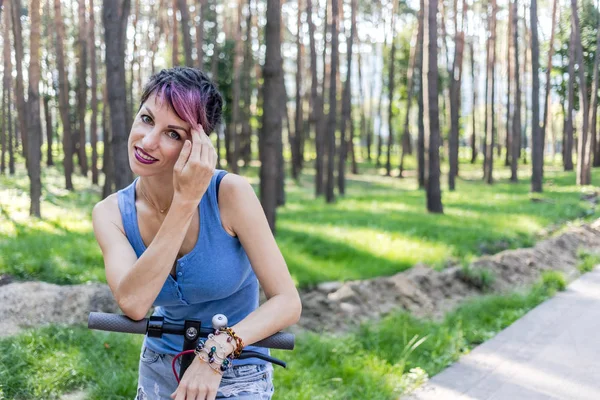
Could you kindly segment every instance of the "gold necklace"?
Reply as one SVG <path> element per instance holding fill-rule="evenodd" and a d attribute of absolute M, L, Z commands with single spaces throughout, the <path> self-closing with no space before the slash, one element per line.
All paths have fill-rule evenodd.
<path fill-rule="evenodd" d="M 147 196 L 145 193 L 145 192 L 142 187 L 142 182 L 141 180 L 139 185 L 140 191 L 146 200 L 156 209 L 162 214 L 170 208 L 170 203 L 166 208 L 162 209 L 161 209 L 154 204 Z"/>

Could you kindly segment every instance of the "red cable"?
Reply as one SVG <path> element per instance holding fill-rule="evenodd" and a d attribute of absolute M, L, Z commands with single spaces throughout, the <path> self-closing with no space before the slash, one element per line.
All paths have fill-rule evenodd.
<path fill-rule="evenodd" d="M 172 369 L 178 383 L 179 384 L 180 383 L 180 379 L 176 371 L 175 364 L 177 359 L 181 356 L 187 354 L 193 353 L 196 351 L 194 350 L 187 350 L 182 352 L 181 352 L 175 356 L 172 362 Z"/>

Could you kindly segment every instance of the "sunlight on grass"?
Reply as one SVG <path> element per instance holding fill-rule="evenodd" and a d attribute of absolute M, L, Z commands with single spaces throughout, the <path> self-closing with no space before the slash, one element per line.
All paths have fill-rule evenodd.
<path fill-rule="evenodd" d="M 288 177 L 286 184 L 286 205 L 278 209 L 276 238 L 297 285 L 302 287 L 330 280 L 361 279 L 394 274 L 422 261 L 436 268 L 443 268 L 449 260 L 461 263 L 485 253 L 532 245 L 541 230 L 552 224 L 563 224 L 571 220 L 584 221 L 599 215 L 590 204 L 581 200 L 581 195 L 593 191 L 593 187 L 576 187 L 573 172 L 563 173 L 558 166 L 546 165 L 544 193 L 532 195 L 527 179 L 530 166 L 522 166 L 519 172 L 522 180 L 517 184 L 508 182 L 510 171 L 498 163 L 495 171 L 496 183 L 490 187 L 481 181 L 481 164 L 461 163 L 456 192 L 447 191 L 446 176 L 442 177 L 444 215 L 427 214 L 425 207 L 425 193 L 418 189 L 414 170 L 406 171 L 408 178 L 386 177 L 369 162 L 359 164 L 360 175 L 349 174 L 345 197 L 338 196 L 335 203 L 329 204 L 314 196 L 314 170 L 307 167 L 297 182 Z M 91 223 L 91 209 L 100 197 L 100 187 L 89 185 L 89 180 L 77 174 L 72 175 L 76 191 L 65 191 L 61 165 L 43 169 L 42 220 L 29 218 L 29 181 L 21 164 L 15 177 L 0 176 L 0 273 L 7 272 L 21 279 L 36 279 L 59 283 L 81 283 L 90 280 L 105 281 L 101 254 L 93 235 Z M 257 188 L 259 171 L 257 163 L 253 163 L 241 173 Z M 599 182 L 597 174 L 593 174 L 595 185 Z M 413 156 L 407 160 L 414 163 Z"/>

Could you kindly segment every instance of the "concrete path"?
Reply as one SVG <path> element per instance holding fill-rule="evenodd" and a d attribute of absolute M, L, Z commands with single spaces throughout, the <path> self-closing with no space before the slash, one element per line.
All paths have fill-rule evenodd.
<path fill-rule="evenodd" d="M 524 400 L 558 399 L 573 400 L 585 399 L 600 400 L 600 267 L 570 283 L 567 289 L 537 307 L 493 338 L 476 348 L 453 365 L 434 377 L 425 385 L 409 396 L 403 396 L 403 400 Z"/>

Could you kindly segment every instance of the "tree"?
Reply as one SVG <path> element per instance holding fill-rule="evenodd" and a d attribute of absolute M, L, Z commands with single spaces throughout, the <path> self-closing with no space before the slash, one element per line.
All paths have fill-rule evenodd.
<path fill-rule="evenodd" d="M 226 135 L 227 161 L 233 173 L 238 173 L 239 168 L 238 163 L 240 148 L 240 136 L 239 132 L 240 118 L 239 116 L 240 112 L 240 77 L 242 50 L 241 44 L 242 22 L 242 0 L 237 0 L 237 22 L 233 39 L 234 42 L 232 96 L 231 113 L 231 121 L 226 125 L 227 131 Z"/>
<path fill-rule="evenodd" d="M 485 130 L 485 147 L 484 152 L 485 156 L 484 163 L 484 180 L 489 184 L 493 184 L 493 163 L 496 128 L 495 121 L 495 81 L 496 25 L 496 19 L 497 7 L 496 0 L 491 0 L 491 13 L 488 20 L 490 33 L 488 38 L 487 47 L 487 63 L 486 86 L 486 107 Z"/>
<path fill-rule="evenodd" d="M 91 96 L 91 108 L 92 114 L 90 122 L 90 138 L 92 150 L 91 168 L 92 172 L 92 184 L 98 184 L 99 173 L 98 168 L 98 154 L 97 143 L 98 139 L 97 130 L 98 108 L 97 85 L 97 71 L 96 56 L 95 33 L 95 25 L 94 0 L 89 0 L 89 6 L 90 14 L 88 36 L 88 42 L 90 57 L 90 68 L 91 84 L 90 88 Z M 105 136 L 104 138 L 105 143 L 108 143 Z"/>
<path fill-rule="evenodd" d="M 517 0 L 513 0 L 511 4 L 511 13 L 512 35 L 513 44 L 511 56 L 514 62 L 512 70 L 512 80 L 514 84 L 514 90 L 513 94 L 514 98 L 514 105 L 512 126 L 512 130 L 511 134 L 512 138 L 511 143 L 511 176 L 510 180 L 517 183 L 518 179 L 517 171 L 518 169 L 519 152 L 521 141 L 521 91 L 519 70 L 518 21 L 518 9 Z"/>
<path fill-rule="evenodd" d="M 192 42 L 191 38 L 189 22 L 190 18 L 187 0 L 177 0 L 177 3 L 181 18 L 181 29 L 184 47 L 185 59 L 186 66 L 193 66 L 192 53 Z"/>
<path fill-rule="evenodd" d="M 569 59 L 568 73 L 567 102 L 565 117 L 564 131 L 563 162 L 564 170 L 569 171 L 573 170 L 572 151 L 573 153 L 574 123 L 573 125 L 574 96 L 575 70 L 575 36 L 573 27 L 571 27 L 569 51 L 570 56 Z"/>
<path fill-rule="evenodd" d="M 14 175 L 14 156 L 12 146 L 12 113 L 10 108 L 11 104 L 11 93 L 12 69 L 10 32 L 11 26 L 11 3 L 7 2 L 4 6 L 4 19 L 2 40 L 3 52 L 3 88 L 1 105 L 2 111 L 2 121 L 4 125 L 2 127 L 2 142 L 1 169 L 0 173 L 5 173 L 5 156 L 7 151 L 9 158 L 9 171 L 10 175 Z"/>
<path fill-rule="evenodd" d="M 585 178 L 586 184 L 591 184 L 591 173 L 592 157 L 593 159 L 595 154 L 597 127 L 596 125 L 597 119 L 598 95 L 600 59 L 600 21 L 597 27 L 596 47 L 591 94 L 591 107 L 589 115 L 590 119 L 589 123 L 590 129 L 590 135 L 589 142 L 584 149 L 586 162 L 587 162 L 585 173 Z"/>
<path fill-rule="evenodd" d="M 79 61 L 77 67 L 77 99 L 78 129 L 79 137 L 77 145 L 79 165 L 80 166 L 82 175 L 87 176 L 88 168 L 86 149 L 86 140 L 85 117 L 87 106 L 87 85 L 86 80 L 87 58 L 87 28 L 85 8 L 85 0 L 79 0 L 78 13 L 79 28 L 78 45 Z"/>
<path fill-rule="evenodd" d="M 411 48 L 409 67 L 407 74 L 407 87 L 408 91 L 407 98 L 406 113 L 404 121 L 402 140 L 402 150 L 399 168 L 399 178 L 403 178 L 405 154 L 411 154 L 411 141 L 409 128 L 410 114 L 415 83 L 414 75 L 417 62 L 417 58 L 421 55 L 418 54 L 420 45 L 423 41 L 423 11 L 421 8 L 418 13 L 418 23 L 415 46 Z"/>
<path fill-rule="evenodd" d="M 591 183 L 590 180 L 591 175 L 590 170 L 588 139 L 589 117 L 588 97 L 586 80 L 584 71 L 585 67 L 583 59 L 583 53 L 581 39 L 581 33 L 577 5 L 577 0 L 571 0 L 571 17 L 572 25 L 575 37 L 575 57 L 576 61 L 579 66 L 578 71 L 578 80 L 580 91 L 580 103 L 583 115 L 582 127 L 580 131 L 578 143 L 577 171 L 576 180 L 578 185 L 586 185 Z"/>
<path fill-rule="evenodd" d="M 472 122 L 471 147 L 472 154 L 471 157 L 471 164 L 474 164 L 477 158 L 478 154 L 476 136 L 477 138 L 476 118 L 477 110 L 476 112 L 477 100 L 477 86 L 475 76 L 476 65 L 474 53 L 475 54 L 474 46 L 475 48 L 475 38 L 473 37 L 470 43 L 471 72 L 471 81 L 474 82 L 473 87 L 473 93 L 472 102 L 473 106 L 472 115 Z"/>
<path fill-rule="evenodd" d="M 41 170 L 40 168 L 41 156 L 42 129 L 41 125 L 39 84 L 40 78 L 40 64 L 39 60 L 40 50 L 40 27 L 41 23 L 40 10 L 40 4 L 39 0 L 31 0 L 29 12 L 31 20 L 30 39 L 30 57 L 28 78 L 29 82 L 28 97 L 29 114 L 28 131 L 24 134 L 28 135 L 28 169 L 30 181 L 30 215 L 34 216 L 41 217 L 40 201 L 41 193 Z"/>
<path fill-rule="evenodd" d="M 417 44 L 419 48 L 417 60 L 417 68 L 419 73 L 418 78 L 418 129 L 417 150 L 418 186 L 420 189 L 425 187 L 425 135 L 424 116 L 425 112 L 424 103 L 424 55 L 426 50 L 425 45 L 425 36 L 423 40 Z M 420 0 L 420 9 L 424 11 L 420 16 L 422 20 L 423 31 L 424 29 L 425 19 L 424 9 L 425 11 L 425 0 Z"/>
<path fill-rule="evenodd" d="M 72 180 L 73 164 L 71 137 L 71 127 L 69 113 L 69 84 L 67 76 L 67 72 L 65 66 L 65 53 L 64 49 L 65 33 L 65 29 L 62 16 L 60 0 L 54 0 L 54 17 L 56 33 L 56 59 L 59 78 L 59 107 L 62 124 L 63 137 L 62 140 L 64 156 L 63 164 L 65 176 L 66 186 L 66 190 L 73 190 Z"/>
<path fill-rule="evenodd" d="M 280 81 L 282 76 L 280 27 L 281 23 L 281 0 L 267 0 L 267 20 L 265 28 L 265 41 L 266 51 L 263 72 L 264 83 L 263 88 L 263 108 L 262 127 L 260 135 L 260 158 L 261 162 L 260 173 L 260 189 L 261 203 L 272 231 L 275 232 L 276 212 L 278 192 L 278 172 L 277 168 L 279 155 L 277 153 L 281 146 L 282 136 L 282 115 L 280 109 Z"/>
<path fill-rule="evenodd" d="M 345 167 L 348 149 L 352 140 L 352 128 L 353 124 L 351 112 L 352 107 L 351 96 L 352 59 L 353 57 L 353 44 L 356 33 L 356 16 L 357 0 L 351 0 L 351 28 L 349 37 L 347 39 L 347 74 L 342 97 L 342 116 L 340 132 L 340 144 L 338 172 L 338 188 L 340 195 L 345 195 Z M 349 123 L 350 137 L 346 133 L 347 123 Z"/>
<path fill-rule="evenodd" d="M 437 30 L 437 10 L 438 2 L 435 0 L 427 0 L 427 5 L 424 9 L 424 49 L 426 49 L 424 56 L 423 92 L 427 94 L 424 98 L 424 107 L 425 113 L 424 122 L 427 142 L 425 144 L 427 149 L 426 174 L 426 186 L 427 208 L 429 212 L 438 213 L 443 213 L 443 208 L 441 200 L 439 147 L 440 143 L 438 95 Z"/>
<path fill-rule="evenodd" d="M 179 44 L 178 33 L 177 10 L 177 0 L 172 0 L 172 25 L 171 29 L 172 31 L 172 67 L 179 66 L 180 62 L 179 61 Z M 120 0 L 118 1 L 124 1 Z"/>
<path fill-rule="evenodd" d="M 544 140 L 543 133 L 540 128 L 539 107 L 539 50 L 537 22 L 537 0 L 531 0 L 530 5 L 531 44 L 532 78 L 532 134 L 532 165 L 531 192 L 542 192 L 543 176 Z"/>
<path fill-rule="evenodd" d="M 459 20 L 458 1 L 454 0 L 454 15 L 455 45 L 455 50 L 450 77 L 450 99 L 451 127 L 449 141 L 449 159 L 450 169 L 448 177 L 449 179 L 449 190 L 455 190 L 455 178 L 458 174 L 458 159 L 459 145 L 460 123 L 461 95 L 463 54 L 464 46 L 464 20 L 467 10 L 467 1 L 463 0 L 462 4 L 460 30 L 458 20 Z"/>
<path fill-rule="evenodd" d="M 547 130 L 548 115 L 550 111 L 550 95 L 551 83 L 550 78 L 552 67 L 552 59 L 554 52 L 554 42 L 556 27 L 557 0 L 553 0 L 552 15 L 551 29 L 551 33 L 549 45 L 548 58 L 546 73 L 545 101 L 544 108 L 544 116 L 542 128 L 543 137 L 545 138 Z M 595 121 L 595 115 L 594 118 Z"/>
<path fill-rule="evenodd" d="M 204 52 L 203 48 L 204 42 L 204 21 L 206 10 L 206 4 L 207 0 L 196 0 L 197 20 L 197 24 L 195 29 L 196 37 L 197 58 L 196 59 L 196 68 L 203 70 L 204 68 Z"/>
<path fill-rule="evenodd" d="M 27 160 L 27 152 L 28 146 L 27 142 L 28 136 L 27 137 L 28 128 L 27 123 L 28 119 L 27 112 L 27 106 L 24 95 L 23 61 L 24 55 L 21 21 L 20 17 L 21 11 L 21 0 L 13 0 L 12 8 L 10 7 L 12 18 L 11 26 L 13 31 L 15 55 L 16 77 L 15 95 L 17 102 L 19 128 L 21 135 L 23 155 Z"/>
<path fill-rule="evenodd" d="M 130 0 L 105 1 L 103 5 L 103 21 L 105 34 L 106 54 L 105 58 L 106 62 L 107 90 L 108 103 L 110 108 L 110 118 L 112 138 L 111 143 L 116 189 L 120 190 L 130 184 L 132 178 L 128 160 L 128 150 L 127 142 L 129 126 L 126 103 L 125 67 L 124 63 L 127 20 L 130 12 Z"/>
<path fill-rule="evenodd" d="M 297 5 L 297 21 L 296 44 L 297 53 L 296 62 L 296 77 L 295 84 L 296 90 L 294 132 L 290 145 L 292 157 L 292 175 L 293 179 L 297 180 L 299 176 L 299 171 L 301 167 L 301 147 L 303 124 L 302 101 L 302 42 L 301 37 L 302 23 L 301 19 L 302 11 L 302 0 L 298 0 Z"/>
<path fill-rule="evenodd" d="M 393 116 L 395 87 L 395 73 L 396 49 L 395 38 L 397 5 L 398 1 L 394 0 L 392 2 L 391 29 L 391 47 L 389 64 L 388 97 L 388 137 L 386 165 L 386 176 L 391 176 L 391 152 L 394 142 Z"/>
<path fill-rule="evenodd" d="M 507 82 L 506 105 L 506 128 L 505 145 L 506 149 L 505 158 L 505 166 L 510 166 L 512 149 L 512 140 L 513 134 L 512 130 L 511 109 L 511 90 L 513 86 L 513 81 L 512 79 L 514 74 L 512 62 L 512 50 L 513 42 L 512 38 L 513 32 L 513 26 L 512 22 L 513 18 L 513 7 L 509 1 L 509 18 L 507 22 L 507 69 L 508 75 Z"/>
<path fill-rule="evenodd" d="M 329 109 L 326 134 L 327 164 L 326 199 L 327 203 L 332 203 L 335 199 L 334 192 L 335 146 L 336 123 L 337 113 L 337 75 L 339 52 L 338 36 L 339 32 L 339 21 L 338 0 L 332 0 L 331 7 L 332 15 L 331 32 L 331 55 L 330 72 L 329 95 Z"/>

